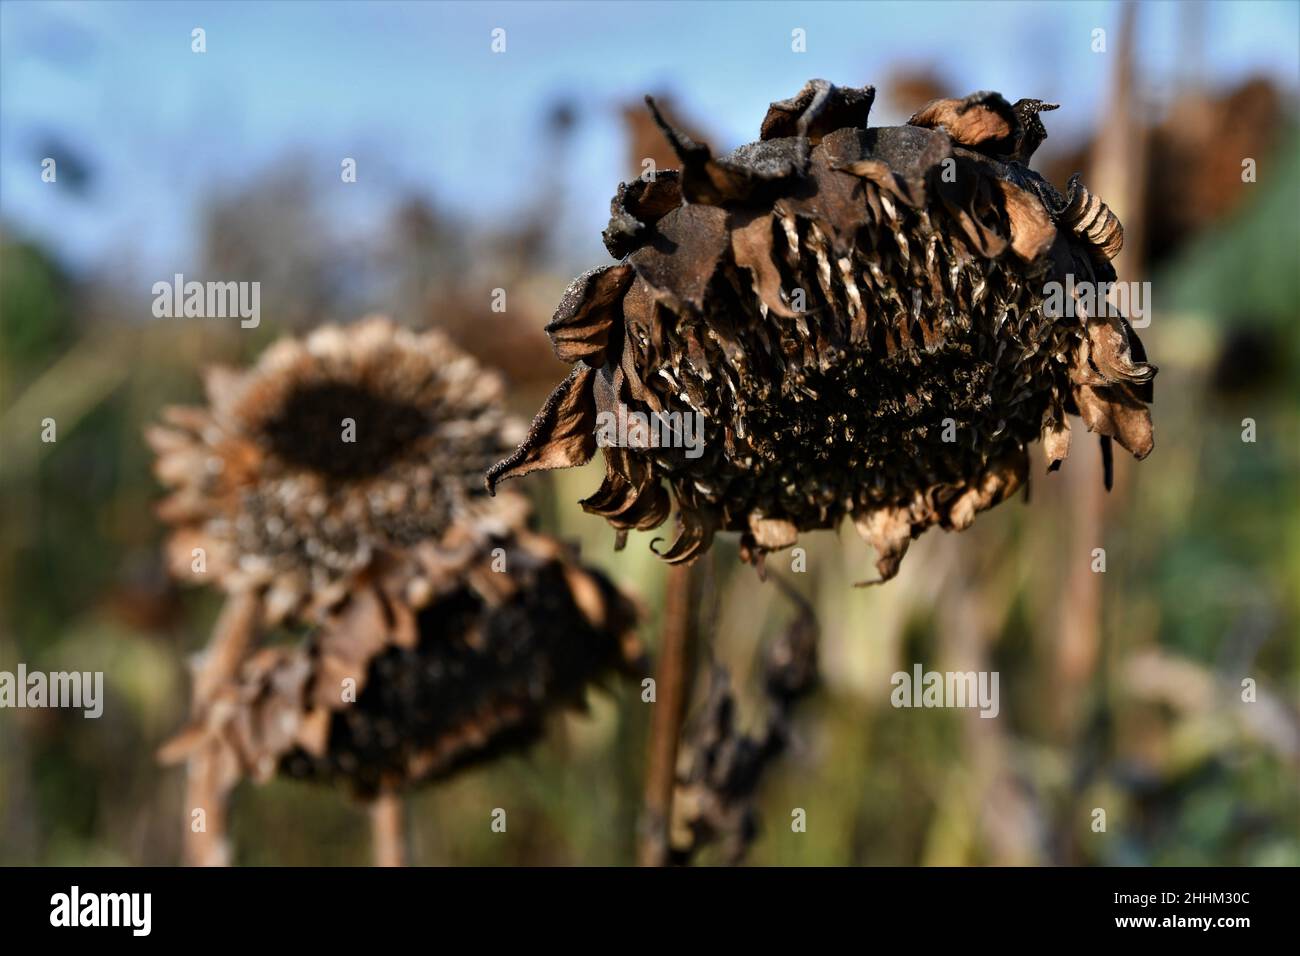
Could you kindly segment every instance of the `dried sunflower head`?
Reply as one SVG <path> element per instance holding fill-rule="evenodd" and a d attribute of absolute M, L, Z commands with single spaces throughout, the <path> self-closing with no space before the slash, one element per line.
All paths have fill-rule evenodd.
<path fill-rule="evenodd" d="M 555 351 L 575 369 L 546 402 L 519 449 L 489 471 L 488 485 L 532 471 L 581 464 L 593 457 L 601 422 L 659 420 L 671 436 L 684 415 L 703 423 L 702 454 L 689 454 L 669 441 L 604 441 L 606 481 L 583 505 L 624 533 L 661 525 L 675 500 L 681 530 L 663 556 L 674 563 L 695 558 L 719 530 L 739 531 L 747 560 L 793 544 L 799 531 L 834 527 L 847 516 L 874 547 L 882 580 L 894 575 L 911 539 L 933 525 L 957 530 L 1015 491 L 1027 478 L 1027 445 L 1041 436 L 1052 468 L 1065 458 L 1070 438 L 1066 414 L 1079 414 L 1088 428 L 1143 458 L 1153 447 L 1148 404 L 1154 371 L 1125 318 L 1091 313 L 1077 291 L 1115 278 L 1110 262 L 1123 240 L 1118 219 L 1074 179 L 1064 196 L 1026 165 L 1046 134 L 1038 113 L 1055 107 L 1033 99 L 1010 104 L 995 92 L 932 102 L 901 127 L 867 128 L 874 88 L 844 89 L 813 80 L 795 98 L 771 104 L 757 141 L 722 158 L 660 121 L 682 167 L 619 187 L 604 240 L 619 263 L 593 270 L 572 283 L 548 329 Z M 1049 309 L 1049 282 L 1065 286 L 1073 309 Z"/>
<path fill-rule="evenodd" d="M 208 571 L 232 596 L 196 681 L 193 722 L 159 753 L 163 762 L 187 761 L 208 805 L 220 807 L 239 779 L 277 774 L 347 782 L 364 797 L 437 777 L 538 737 L 546 712 L 581 699 L 588 684 L 636 660 L 635 611 L 626 597 L 554 540 L 528 531 L 529 508 L 522 497 L 496 501 L 482 487 L 481 472 L 517 440 L 521 431 L 502 412 L 500 380 L 437 333 L 413 333 L 379 317 L 346 328 L 330 327 L 276 344 L 246 373 L 218 369 L 207 377 L 210 407 L 169 410 L 170 427 L 151 430 L 160 478 L 174 489 L 161 511 L 177 527 L 170 544 L 179 573 L 189 572 L 193 547 L 206 549 Z M 314 627 L 300 643 L 249 650 L 258 623 L 307 622 Z"/>
<path fill-rule="evenodd" d="M 524 509 L 518 496 L 498 507 L 482 492 L 480 475 L 519 435 L 502 409 L 502 382 L 436 332 L 415 333 L 376 316 L 347 327 L 326 326 L 301 339 L 286 338 L 275 344 L 247 372 L 217 367 L 206 376 L 208 406 L 170 408 L 146 436 L 158 455 L 154 471 L 172 493 L 160 505 L 160 515 L 175 528 L 168 545 L 171 569 L 180 578 L 203 583 L 214 581 L 229 592 L 256 592 L 264 597 L 265 617 L 271 624 L 291 616 L 315 617 L 336 605 L 362 576 L 381 587 L 391 601 L 420 607 L 459 560 L 456 554 L 477 529 L 494 530 L 518 524 Z"/>
<path fill-rule="evenodd" d="M 553 540 L 524 531 L 488 539 L 450 587 L 405 623 L 406 632 L 392 636 L 392 622 L 371 590 L 350 596 L 343 610 L 300 645 L 262 649 L 246 660 L 237 678 L 223 686 L 193 725 L 163 750 L 167 762 L 203 755 L 226 793 L 244 776 L 265 780 L 276 775 L 349 785 L 358 796 L 369 797 L 444 777 L 460 768 L 530 744 L 542 734 L 546 714 L 565 706 L 581 706 L 588 685 L 639 662 L 640 650 L 632 631 L 637 616 L 634 606 L 601 574 L 584 566 Z"/>

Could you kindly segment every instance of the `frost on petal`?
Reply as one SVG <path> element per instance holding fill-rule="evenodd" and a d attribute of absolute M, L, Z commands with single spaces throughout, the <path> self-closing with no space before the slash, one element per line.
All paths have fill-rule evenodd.
<path fill-rule="evenodd" d="M 592 269 L 572 282 L 564 294 L 551 322 L 545 328 L 558 358 L 570 364 L 581 361 L 594 368 L 605 363 L 620 316 L 619 303 L 634 278 L 633 269 L 625 264 Z"/>
<path fill-rule="evenodd" d="M 621 259 L 647 241 L 656 223 L 671 210 L 681 205 L 683 199 L 679 172 L 675 170 L 657 170 L 653 179 L 638 179 L 620 185 L 611 203 L 611 218 L 602 236 L 607 249 L 614 258 Z"/>

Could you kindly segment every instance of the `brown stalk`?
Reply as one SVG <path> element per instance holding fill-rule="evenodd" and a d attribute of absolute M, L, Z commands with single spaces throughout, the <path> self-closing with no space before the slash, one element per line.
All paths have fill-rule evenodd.
<path fill-rule="evenodd" d="M 216 754 L 209 748 L 202 748 L 189 759 L 187 766 L 186 800 L 183 808 L 186 863 L 196 866 L 224 866 L 230 863 L 230 850 L 227 838 L 228 793 L 221 780 L 221 771 Z M 261 606 L 260 597 L 254 592 L 241 592 L 230 595 L 216 623 L 210 644 L 194 668 L 193 711 L 197 716 L 204 712 L 221 686 L 233 678 L 253 639 Z M 192 811 L 200 808 L 204 811 L 204 827 L 197 831 L 193 828 Z"/>
<path fill-rule="evenodd" d="M 1072 547 L 1067 589 L 1062 603 L 1057 665 L 1058 693 L 1054 695 L 1058 729 L 1068 737 L 1079 722 L 1085 689 L 1096 676 L 1103 640 L 1102 617 L 1102 577 L 1092 571 L 1092 548 L 1104 546 L 1106 513 L 1120 504 L 1126 489 L 1123 483 L 1109 495 L 1103 492 L 1095 461 L 1070 477 L 1078 486 L 1071 491 Z M 1138 116 L 1139 78 L 1135 56 L 1137 7 L 1130 3 L 1123 8 L 1112 88 L 1091 159 L 1091 182 L 1125 224 L 1125 246 L 1114 262 L 1119 280 L 1132 280 L 1140 277 L 1144 228 L 1141 171 L 1145 164 L 1145 125 Z"/>
<path fill-rule="evenodd" d="M 1059 733 L 1071 741 L 1076 753 L 1085 753 L 1089 729 L 1085 699 L 1088 689 L 1107 677 L 1101 664 L 1108 639 L 1103 623 L 1103 576 L 1092 571 L 1092 548 L 1104 546 L 1107 514 L 1121 507 L 1130 488 L 1122 479 L 1111 490 L 1109 468 L 1094 459 L 1069 477 L 1079 485 L 1072 491 L 1072 547 L 1065 598 L 1062 602 L 1054 699 Z M 1125 245 L 1114 262 L 1118 281 L 1137 280 L 1146 266 L 1142 259 L 1146 228 L 1143 212 L 1145 200 L 1142 171 L 1147 166 L 1148 126 L 1140 115 L 1140 75 L 1136 57 L 1138 5 L 1130 3 L 1123 7 L 1111 90 L 1090 159 L 1090 178 L 1099 194 L 1105 194 L 1113 212 L 1124 221 Z M 1069 827 L 1060 862 L 1066 865 L 1079 865 L 1081 858 L 1076 829 Z M 1082 757 L 1073 792 L 1080 796 L 1084 793 L 1091 764 Z M 1095 473 L 1104 467 L 1108 475 L 1104 490 Z M 1073 818 L 1078 818 L 1086 808 L 1075 806 Z"/>
<path fill-rule="evenodd" d="M 404 805 L 402 797 L 395 793 L 387 792 L 379 795 L 370 803 L 369 812 L 371 826 L 373 863 L 378 867 L 405 867 L 408 861 L 406 841 Z"/>
<path fill-rule="evenodd" d="M 645 796 L 645 813 L 639 850 L 639 863 L 643 866 L 665 866 L 669 856 L 669 834 L 679 741 L 685 710 L 688 680 L 688 667 L 695 638 L 695 588 L 691 564 L 671 565 L 668 571 L 659 665 L 656 678 L 656 703 L 652 715 Z"/>

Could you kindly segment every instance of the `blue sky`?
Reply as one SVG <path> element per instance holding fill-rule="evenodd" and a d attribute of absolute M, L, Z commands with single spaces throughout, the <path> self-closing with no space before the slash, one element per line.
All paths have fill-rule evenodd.
<path fill-rule="evenodd" d="M 582 112 L 574 149 L 564 175 L 569 213 L 556 229 L 573 238 L 572 258 L 600 260 L 599 234 L 625 159 L 615 107 L 648 91 L 672 90 L 686 113 L 699 118 L 729 147 L 753 138 L 768 102 L 791 95 L 811 76 L 849 85 L 883 84 L 891 67 L 905 63 L 934 65 L 961 90 L 982 88 L 1063 102 L 1048 129 L 1065 140 L 1092 121 L 1106 88 L 1111 59 L 1091 51 L 1092 29 L 1104 27 L 1113 47 L 1120 7 L 1112 3 L 774 3 L 690 2 L 462 3 L 417 2 L 39 3 L 0 2 L 0 213 L 5 223 L 46 242 L 74 266 L 137 268 L 149 274 L 184 268 L 190 254 L 198 198 L 247 180 L 292 151 L 332 189 L 342 156 L 357 158 L 360 182 L 336 198 L 340 217 L 377 217 L 394 197 L 414 187 L 464 215 L 490 222 L 508 213 L 547 182 L 537 144 L 546 106 L 559 94 L 574 99 Z M 1143 4 L 1139 63 L 1157 102 L 1192 68 L 1216 84 L 1264 71 L 1295 92 L 1300 83 L 1300 2 L 1206 4 L 1201 59 L 1180 56 L 1180 3 Z M 93 178 L 84 196 L 40 183 L 40 157 L 47 142 L 61 142 L 87 162 Z M 507 51 L 494 55 L 489 44 L 493 27 L 507 29 Z M 207 53 L 190 52 L 192 28 L 206 30 Z M 806 30 L 807 53 L 791 52 L 791 30 Z"/>

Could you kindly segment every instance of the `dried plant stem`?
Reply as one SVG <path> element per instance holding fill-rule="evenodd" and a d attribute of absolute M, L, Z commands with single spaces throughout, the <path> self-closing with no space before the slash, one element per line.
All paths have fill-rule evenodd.
<path fill-rule="evenodd" d="M 373 863 L 379 867 L 405 867 L 408 861 L 403 797 L 394 793 L 382 793 L 371 802 L 369 809 L 371 826 Z"/>
<path fill-rule="evenodd" d="M 218 689 L 236 674 L 240 662 L 244 657 L 255 633 L 257 617 L 260 610 L 260 598 L 254 593 L 245 592 L 230 595 L 216 623 L 211 641 L 195 668 L 193 698 L 195 712 L 201 710 L 209 704 Z"/>
<path fill-rule="evenodd" d="M 219 770 L 217 760 L 212 753 L 204 751 L 195 754 L 187 763 L 186 780 L 186 795 L 184 803 L 185 862 L 191 866 L 229 866 L 231 856 L 227 832 L 227 801 L 219 782 Z M 203 809 L 203 828 L 196 830 L 192 813 L 194 809 Z"/>
<path fill-rule="evenodd" d="M 186 800 L 183 807 L 186 863 L 198 866 L 225 866 L 231 861 L 227 836 L 227 795 L 223 786 L 216 755 L 205 747 L 189 759 L 187 766 Z M 255 594 L 246 592 L 231 595 L 218 618 L 210 644 L 195 665 L 192 711 L 197 715 L 204 711 L 221 685 L 233 678 L 253 639 L 260 610 L 260 598 Z M 196 829 L 193 814 L 194 809 L 203 810 L 203 827 Z"/>
<path fill-rule="evenodd" d="M 645 813 L 639 850 L 639 863 L 644 866 L 662 866 L 667 864 L 669 855 L 669 835 L 679 739 L 685 710 L 688 684 L 688 668 L 695 631 L 695 594 L 691 565 L 683 564 L 670 567 L 668 574 L 658 672 L 656 678 L 656 702 L 652 714 L 645 795 Z"/>

